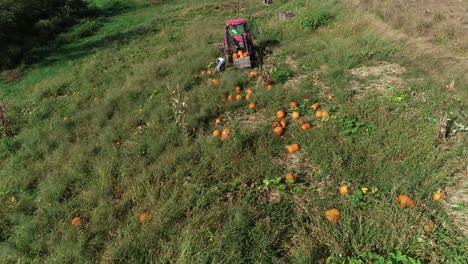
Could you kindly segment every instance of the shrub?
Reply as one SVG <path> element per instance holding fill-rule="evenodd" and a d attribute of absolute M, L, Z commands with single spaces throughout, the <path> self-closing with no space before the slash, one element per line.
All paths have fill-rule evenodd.
<path fill-rule="evenodd" d="M 329 9 L 331 8 L 324 7 L 320 7 L 316 9 L 311 11 L 306 14 L 304 20 L 300 23 L 304 26 L 308 28 L 313 28 L 311 29 L 315 30 L 320 27 L 328 24 L 335 19 L 336 15 L 337 14 Z"/>

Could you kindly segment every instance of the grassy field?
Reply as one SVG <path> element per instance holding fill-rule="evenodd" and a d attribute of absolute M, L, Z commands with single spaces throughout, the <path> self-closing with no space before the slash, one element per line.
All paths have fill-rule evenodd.
<path fill-rule="evenodd" d="M 254 33 L 254 42 L 263 55 L 263 66 L 254 70 L 268 72 L 274 82 L 270 91 L 258 77 L 246 78 L 251 69 L 236 70 L 230 67 L 220 75 L 209 76 L 200 72 L 212 69 L 215 58 L 222 55 L 223 21 L 236 16 L 236 1 L 197 0 L 189 1 L 96 1 L 102 16 L 87 19 L 44 47 L 31 51 L 30 62 L 17 69 L 26 75 L 12 82 L 0 81 L 0 97 L 10 121 L 0 138 L 0 258 L 7 263 L 385 263 L 464 263 L 468 250 L 468 239 L 446 212 L 446 202 L 433 202 L 431 195 L 438 190 L 446 191 L 458 185 L 455 175 L 467 173 L 468 137 L 457 124 L 468 126 L 466 92 L 461 87 L 450 92 L 444 87 L 451 82 L 426 73 L 427 62 L 410 59 L 411 50 L 385 41 L 340 1 L 294 1 L 278 0 L 268 7 L 255 0 L 242 1 L 240 16 L 246 17 Z M 443 99 L 448 99 L 448 137 L 443 143 L 435 144 Z M 280 120 L 274 116 L 279 109 L 287 111 L 285 134 L 280 137 L 273 135 L 272 122 Z M 412 208 L 400 208 L 396 201 L 399 194 L 407 194 L 415 200 Z M 342 212 L 338 223 L 328 223 L 323 214 L 333 207 Z M 301 113 L 300 119 L 313 125 L 311 130 L 303 131 L 291 115 L 294 110 Z M 311 106 L 316 101 L 330 114 L 325 119 L 316 118 Z M 211 135 L 215 128 L 232 130 L 228 139 L 223 141 Z M 241 86 L 242 101 L 223 102 L 229 94 L 235 95 L 235 86 Z M 288 20 L 278 20 L 276 13 L 292 10 L 296 15 Z M 302 149 L 289 155 L 285 147 L 296 142 Z M 349 186 L 349 195 L 341 196 L 338 190 L 343 183 Z M 294 183 L 284 180 L 288 172 L 297 175 Z M 247 87 L 253 91 L 250 101 L 245 99 Z M 466 204 L 454 204 L 457 210 L 464 211 Z M 288 108 L 291 101 L 298 102 L 298 109 Z M 429 232 L 423 230 L 430 222 L 435 227 Z M 138 219 L 144 212 L 148 217 L 142 224 Z M 213 77 L 221 82 L 216 86 L 210 81 Z M 250 102 L 256 102 L 255 110 L 248 107 Z M 223 124 L 213 123 L 218 116 Z"/>

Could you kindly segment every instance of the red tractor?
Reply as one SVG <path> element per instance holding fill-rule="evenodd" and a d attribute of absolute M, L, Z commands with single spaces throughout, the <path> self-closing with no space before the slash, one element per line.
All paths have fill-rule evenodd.
<path fill-rule="evenodd" d="M 252 38 L 250 33 L 247 28 L 246 20 L 240 18 L 238 19 L 229 20 L 225 22 L 226 30 L 224 40 L 224 50 L 227 61 L 233 63 L 235 68 L 242 68 L 251 67 L 251 60 L 253 51 Z"/>

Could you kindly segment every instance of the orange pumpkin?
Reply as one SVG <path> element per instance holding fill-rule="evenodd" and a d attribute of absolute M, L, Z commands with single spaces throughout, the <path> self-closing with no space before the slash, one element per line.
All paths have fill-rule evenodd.
<path fill-rule="evenodd" d="M 425 225 L 424 225 L 423 229 L 425 233 L 427 233 L 431 232 L 434 228 L 435 227 L 432 221 L 430 221 Z"/>
<path fill-rule="evenodd" d="M 212 79 L 211 81 L 212 85 L 217 86 L 219 85 L 220 81 L 216 79 Z"/>
<path fill-rule="evenodd" d="M 287 183 L 294 183 L 296 180 L 296 176 L 294 174 L 290 173 L 288 173 L 285 178 Z"/>
<path fill-rule="evenodd" d="M 257 72 L 259 71 L 251 71 L 250 74 L 251 74 L 255 77 L 257 77 L 259 73 Z"/>
<path fill-rule="evenodd" d="M 228 139 L 229 137 L 230 136 L 226 134 L 222 134 L 220 139 L 222 140 L 220 141 L 224 141 Z"/>
<path fill-rule="evenodd" d="M 115 144 L 116 147 L 120 147 L 121 145 L 121 141 L 116 141 Z"/>
<path fill-rule="evenodd" d="M 221 131 L 219 129 L 215 129 L 212 133 L 212 134 L 213 137 L 217 137 L 221 135 Z"/>
<path fill-rule="evenodd" d="M 401 194 L 403 195 L 399 195 L 397 199 L 397 204 L 398 202 L 399 207 L 404 208 L 409 208 L 414 206 L 414 202 L 412 198 L 407 195 Z"/>
<path fill-rule="evenodd" d="M 437 191 L 433 193 L 432 197 L 435 202 L 438 202 L 444 199 L 444 193 L 441 192 L 441 191 Z"/>
<path fill-rule="evenodd" d="M 245 100 L 250 100 L 252 96 L 252 94 L 251 93 L 247 93 L 245 97 L 247 99 Z"/>
<path fill-rule="evenodd" d="M 331 101 L 332 99 L 333 101 L 334 97 L 333 95 L 329 95 L 328 94 L 327 99 Z"/>
<path fill-rule="evenodd" d="M 241 92 L 241 87 L 240 86 L 236 86 L 235 89 L 236 94 L 240 94 Z"/>
<path fill-rule="evenodd" d="M 292 108 L 297 108 L 298 106 L 296 102 L 295 101 L 291 101 L 289 104 L 289 107 Z"/>
<path fill-rule="evenodd" d="M 296 111 L 292 113 L 292 119 L 296 120 L 300 117 L 300 113 Z"/>
<path fill-rule="evenodd" d="M 233 95 L 228 95 L 227 100 L 228 101 L 233 101 Z"/>
<path fill-rule="evenodd" d="M 273 130 L 274 134 L 277 136 L 282 136 L 284 134 L 284 130 L 280 125 L 279 127 L 275 127 Z"/>
<path fill-rule="evenodd" d="M 207 70 L 206 74 L 207 72 L 207 75 L 211 75 L 212 73 L 212 71 L 211 70 Z"/>
<path fill-rule="evenodd" d="M 325 213 L 325 217 L 328 222 L 334 223 L 338 222 L 341 218 L 341 215 L 339 211 L 335 208 L 328 210 Z"/>
<path fill-rule="evenodd" d="M 349 192 L 349 187 L 346 185 L 342 185 L 339 189 L 340 195 L 343 196 L 347 196 Z"/>
<path fill-rule="evenodd" d="M 329 116 L 329 112 L 325 110 L 323 110 L 321 116 L 321 118 L 325 118 Z"/>
<path fill-rule="evenodd" d="M 255 76 L 250 73 L 248 75 L 249 80 L 250 79 L 251 79 L 255 77 Z"/>
<path fill-rule="evenodd" d="M 310 123 L 306 123 L 302 125 L 301 124 L 301 129 L 305 131 L 307 131 L 311 129 L 311 124 Z"/>
<path fill-rule="evenodd" d="M 272 90 L 272 85 L 270 84 L 271 85 L 267 85 L 267 87 L 266 87 L 268 91 Z"/>
<path fill-rule="evenodd" d="M 231 133 L 231 129 L 229 128 L 224 128 L 222 132 L 222 135 L 230 135 Z"/>
<path fill-rule="evenodd" d="M 238 94 L 236 96 L 236 100 L 238 101 L 242 100 L 243 96 L 242 98 L 242 95 Z"/>
<path fill-rule="evenodd" d="M 240 56 L 242 56 L 244 52 L 241 50 L 240 50 L 236 53 Z"/>
<path fill-rule="evenodd" d="M 83 219 L 79 216 L 77 216 L 73 218 L 71 222 L 72 227 L 75 228 L 81 224 L 82 220 Z"/>
<path fill-rule="evenodd" d="M 287 121 L 284 119 L 283 118 L 280 122 L 281 125 L 284 129 L 287 125 Z"/>
<path fill-rule="evenodd" d="M 253 102 L 252 101 L 249 105 L 250 110 L 251 109 L 255 109 L 256 108 L 256 104 Z"/>
<path fill-rule="evenodd" d="M 320 106 L 320 104 L 319 103 L 315 103 L 311 105 L 311 109 L 313 110 L 317 110 Z"/>
<path fill-rule="evenodd" d="M 246 51 L 243 55 L 245 56 L 243 57 L 249 57 L 249 53 L 247 52 Z"/>
<path fill-rule="evenodd" d="M 287 146 L 288 153 L 292 154 L 293 153 L 297 152 L 300 148 L 299 144 L 295 143 L 292 144 Z"/>
<path fill-rule="evenodd" d="M 273 127 L 281 127 L 281 123 L 277 121 L 274 121 L 272 124 Z"/>
<path fill-rule="evenodd" d="M 139 221 L 142 225 L 144 223 L 149 216 L 150 215 L 146 212 L 142 213 L 139 217 Z"/>
<path fill-rule="evenodd" d="M 233 54 L 233 59 L 238 59 L 239 57 L 239 55 L 237 54 Z"/>
<path fill-rule="evenodd" d="M 306 103 L 310 102 L 310 99 L 309 98 L 305 98 L 304 97 L 303 102 Z"/>
<path fill-rule="evenodd" d="M 253 92 L 251 88 L 247 88 L 245 92 L 248 94 L 252 94 Z"/>
<path fill-rule="evenodd" d="M 206 71 L 201 71 L 201 75 L 205 75 L 206 73 Z"/>
<path fill-rule="evenodd" d="M 281 110 L 278 110 L 276 114 L 276 117 L 280 118 L 284 118 L 286 115 L 285 111 Z"/>
<path fill-rule="evenodd" d="M 214 123 L 218 125 L 222 124 L 222 119 L 218 117 L 218 118 L 215 119 Z"/>
<path fill-rule="evenodd" d="M 301 127 L 303 125 L 307 123 L 303 120 L 299 120 L 298 122 Z"/>

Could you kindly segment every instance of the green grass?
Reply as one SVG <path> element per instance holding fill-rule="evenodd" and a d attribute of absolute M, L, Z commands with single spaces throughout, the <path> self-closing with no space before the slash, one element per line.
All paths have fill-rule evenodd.
<path fill-rule="evenodd" d="M 256 87 L 257 79 L 247 79 L 248 70 L 235 70 L 230 67 L 220 75 L 218 88 L 207 84 L 208 76 L 199 74 L 221 53 L 223 22 L 235 12 L 222 1 L 200 1 L 163 1 L 159 4 L 130 6 L 109 14 L 111 1 L 97 2 L 104 15 L 82 23 L 57 39 L 52 49 L 38 49 L 39 62 L 20 68 L 27 73 L 25 78 L 0 85 L 1 95 L 7 105 L 13 137 L 1 137 L 0 154 L 0 258 L 9 263 L 50 262 L 104 262 L 131 263 L 160 262 L 201 263 L 276 262 L 311 263 L 366 261 L 399 257 L 437 263 L 463 263 L 467 250 L 467 241 L 445 213 L 442 206 L 430 200 L 433 191 L 451 186 L 455 160 L 467 161 L 467 138 L 463 133 L 438 147 L 434 147 L 440 103 L 445 96 L 441 91 L 442 86 L 417 67 L 419 62 L 405 60 L 405 50 L 385 42 L 366 27 L 354 28 L 350 26 L 351 15 L 338 1 L 277 1 L 266 9 L 257 1 L 246 1 L 241 15 L 256 14 L 252 19 L 258 29 L 255 43 L 277 43 L 266 62 L 269 67 L 283 70 L 289 77 L 308 76 L 288 90 L 279 82 L 268 92 L 263 85 Z M 350 88 L 350 69 L 380 61 L 398 63 L 406 67 L 407 86 L 395 94 L 357 98 Z M 278 109 L 286 109 L 291 100 L 299 101 L 301 114 L 313 124 L 313 130 L 304 133 L 292 119 L 282 138 L 273 136 L 271 124 Z M 305 16 L 325 6 L 334 7 L 337 13 L 333 21 L 314 30 L 300 26 Z M 248 110 L 246 101 L 223 103 L 221 98 L 233 92 L 236 85 L 253 88 L 257 111 Z M 211 138 L 213 121 L 219 115 L 234 132 L 226 142 Z M 326 121 L 315 120 L 309 106 L 316 100 L 334 116 Z M 293 186 L 282 181 L 264 186 L 264 180 L 284 176 L 291 172 L 297 174 L 298 184 Z M 396 205 L 396 196 L 404 192 L 415 199 L 415 208 L 401 209 Z M 324 212 L 334 206 L 343 213 L 340 222 L 331 225 L 324 220 Z M 285 158 L 285 145 L 298 141 L 302 149 L 298 156 Z M 277 20 L 274 15 L 282 10 L 293 10 L 297 16 L 287 21 Z M 338 188 L 342 182 L 350 183 L 352 196 L 348 198 L 339 197 Z M 314 82 L 312 76 L 323 64 L 329 68 L 318 75 L 325 88 Z M 465 101 L 450 105 L 450 111 L 455 114 L 467 108 Z M 437 228 L 426 235 L 421 228 L 431 219 Z M 70 224 L 75 215 L 83 218 L 82 224 L 74 230 Z M 143 224 L 138 223 L 138 215 L 147 211 L 151 217 Z M 363 194 L 359 191 L 362 186 L 378 191 Z M 335 101 L 326 100 L 327 94 L 335 94 Z M 312 102 L 303 105 L 302 98 L 310 98 Z M 250 123 L 241 120 L 257 115 Z M 405 99 L 399 102 L 395 97 L 403 95 Z M 289 57 L 298 67 L 286 62 Z"/>

